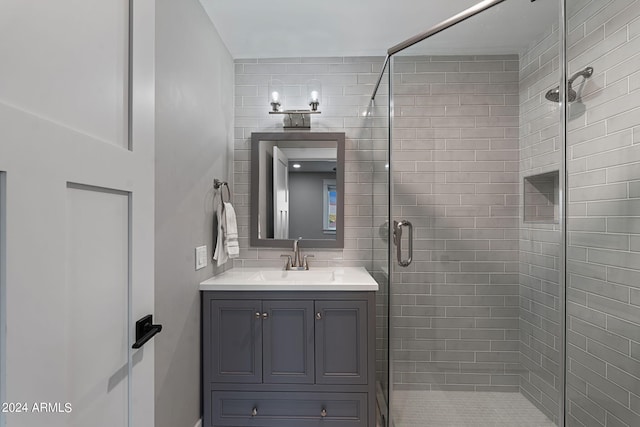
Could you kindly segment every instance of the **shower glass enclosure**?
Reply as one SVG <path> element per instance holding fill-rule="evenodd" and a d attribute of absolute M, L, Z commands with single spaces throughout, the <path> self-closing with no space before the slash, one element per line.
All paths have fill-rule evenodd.
<path fill-rule="evenodd" d="M 519 1 L 504 0 L 391 55 L 383 82 L 388 82 L 390 127 L 389 148 L 389 254 L 388 319 L 379 313 L 379 326 L 389 323 L 389 335 L 378 339 L 389 346 L 389 386 L 384 381 L 384 361 L 378 368 L 384 402 L 389 404 L 388 424 L 398 427 L 447 426 L 640 426 L 640 89 L 640 1 L 614 0 Z M 387 208 L 382 197 L 373 208 Z"/>

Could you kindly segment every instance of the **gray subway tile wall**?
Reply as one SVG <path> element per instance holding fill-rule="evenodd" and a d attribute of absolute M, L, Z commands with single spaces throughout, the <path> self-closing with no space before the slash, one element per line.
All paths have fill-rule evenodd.
<path fill-rule="evenodd" d="M 640 300 L 634 297 L 640 287 L 640 248 L 632 243 L 639 233 L 640 195 L 633 190 L 640 180 L 640 147 L 633 134 L 640 124 L 640 94 L 638 90 L 640 39 L 636 30 L 640 21 L 640 2 L 631 0 L 597 1 L 568 0 L 567 4 L 570 27 L 568 76 L 590 65 L 594 68 L 594 75 L 583 83 L 576 81 L 580 99 L 569 105 L 567 142 L 569 202 L 568 211 L 567 291 L 568 307 L 567 382 L 568 388 L 567 425 L 584 427 L 599 426 L 640 426 L 640 355 L 637 350 L 640 339 Z"/>
<path fill-rule="evenodd" d="M 269 115 L 268 85 L 272 78 L 284 83 L 284 105 L 286 109 L 307 108 L 305 90 L 308 79 L 319 79 L 322 83 L 321 114 L 312 116 L 312 131 L 346 132 L 345 199 L 345 249 L 309 249 L 315 256 L 313 264 L 317 266 L 341 265 L 348 266 L 366 266 L 371 272 L 373 255 L 372 236 L 378 231 L 373 222 L 374 197 L 386 194 L 386 183 L 374 181 L 386 162 L 387 120 L 387 84 L 382 85 L 377 104 L 384 107 L 370 106 L 368 101 L 385 58 L 379 57 L 352 58 L 331 57 L 327 58 L 283 58 L 237 59 L 235 66 L 235 115 L 236 119 L 235 142 L 234 198 L 239 228 L 240 257 L 234 260 L 234 267 L 280 266 L 282 249 L 249 247 L 250 141 L 252 132 L 282 131 L 283 115 Z M 374 83 L 358 83 L 364 79 Z M 301 249 L 306 252 L 303 239 Z"/>
<path fill-rule="evenodd" d="M 559 62 L 560 50 L 558 24 L 550 26 L 520 57 L 519 89 L 520 103 L 519 129 L 520 135 L 519 180 L 521 201 L 519 236 L 519 285 L 520 391 L 545 414 L 557 424 L 560 416 L 560 403 L 562 398 L 563 376 L 561 371 L 563 338 L 562 332 L 561 252 L 563 237 L 559 217 L 559 190 L 563 182 L 563 153 L 561 146 L 562 115 L 559 104 L 549 101 L 544 96 L 548 89 L 557 86 L 560 79 Z"/>
<path fill-rule="evenodd" d="M 392 293 L 392 358 L 394 362 L 394 390 L 519 391 L 518 288 L 518 114 L 518 57 L 514 55 L 496 56 L 398 56 L 394 58 L 394 117 L 392 130 L 394 195 L 392 210 L 394 219 L 406 219 L 414 223 L 414 262 L 407 269 L 395 269 Z"/>

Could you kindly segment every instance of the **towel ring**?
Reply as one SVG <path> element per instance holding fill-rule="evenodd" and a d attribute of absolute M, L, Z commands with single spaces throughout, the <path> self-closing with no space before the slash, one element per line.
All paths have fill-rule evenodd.
<path fill-rule="evenodd" d="M 215 178 L 214 181 L 214 189 L 219 189 L 224 186 L 225 187 L 226 187 L 228 198 L 227 202 L 231 202 L 231 196 L 230 189 L 228 183 L 224 181 L 220 181 L 219 179 Z M 221 198 L 223 203 L 225 202 L 224 199 L 222 191 L 221 193 Z"/>

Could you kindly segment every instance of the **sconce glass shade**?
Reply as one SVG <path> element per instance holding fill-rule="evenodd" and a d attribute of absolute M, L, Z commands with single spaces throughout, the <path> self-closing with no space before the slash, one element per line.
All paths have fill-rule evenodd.
<path fill-rule="evenodd" d="M 268 91 L 268 101 L 271 106 L 271 111 L 276 112 L 284 110 L 283 103 L 283 88 L 284 86 L 282 81 L 276 79 L 272 79 L 269 84 Z"/>
<path fill-rule="evenodd" d="M 311 111 L 317 111 L 319 106 L 321 102 L 322 90 L 322 86 L 320 81 L 316 79 L 307 81 L 307 89 L 308 103 L 311 108 Z"/>

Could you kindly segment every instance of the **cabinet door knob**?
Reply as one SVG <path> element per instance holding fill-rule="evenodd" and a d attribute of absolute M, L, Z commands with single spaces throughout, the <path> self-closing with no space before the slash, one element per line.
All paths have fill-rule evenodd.
<path fill-rule="evenodd" d="M 263 319 L 267 319 L 269 316 L 270 315 L 266 312 L 262 314 Z"/>
<path fill-rule="evenodd" d="M 255 318 L 258 319 L 260 319 L 261 315 L 259 312 L 256 312 L 255 314 Z"/>
<path fill-rule="evenodd" d="M 321 320 L 322 319 L 322 315 L 321 312 L 317 312 L 316 314 L 316 318 L 317 320 Z"/>
<path fill-rule="evenodd" d="M 252 410 L 251 415 L 253 417 L 257 416 L 258 412 L 256 407 L 255 406 Z"/>
<path fill-rule="evenodd" d="M 327 412 L 325 408 L 323 408 L 321 412 L 321 417 L 325 417 L 327 416 Z"/>

